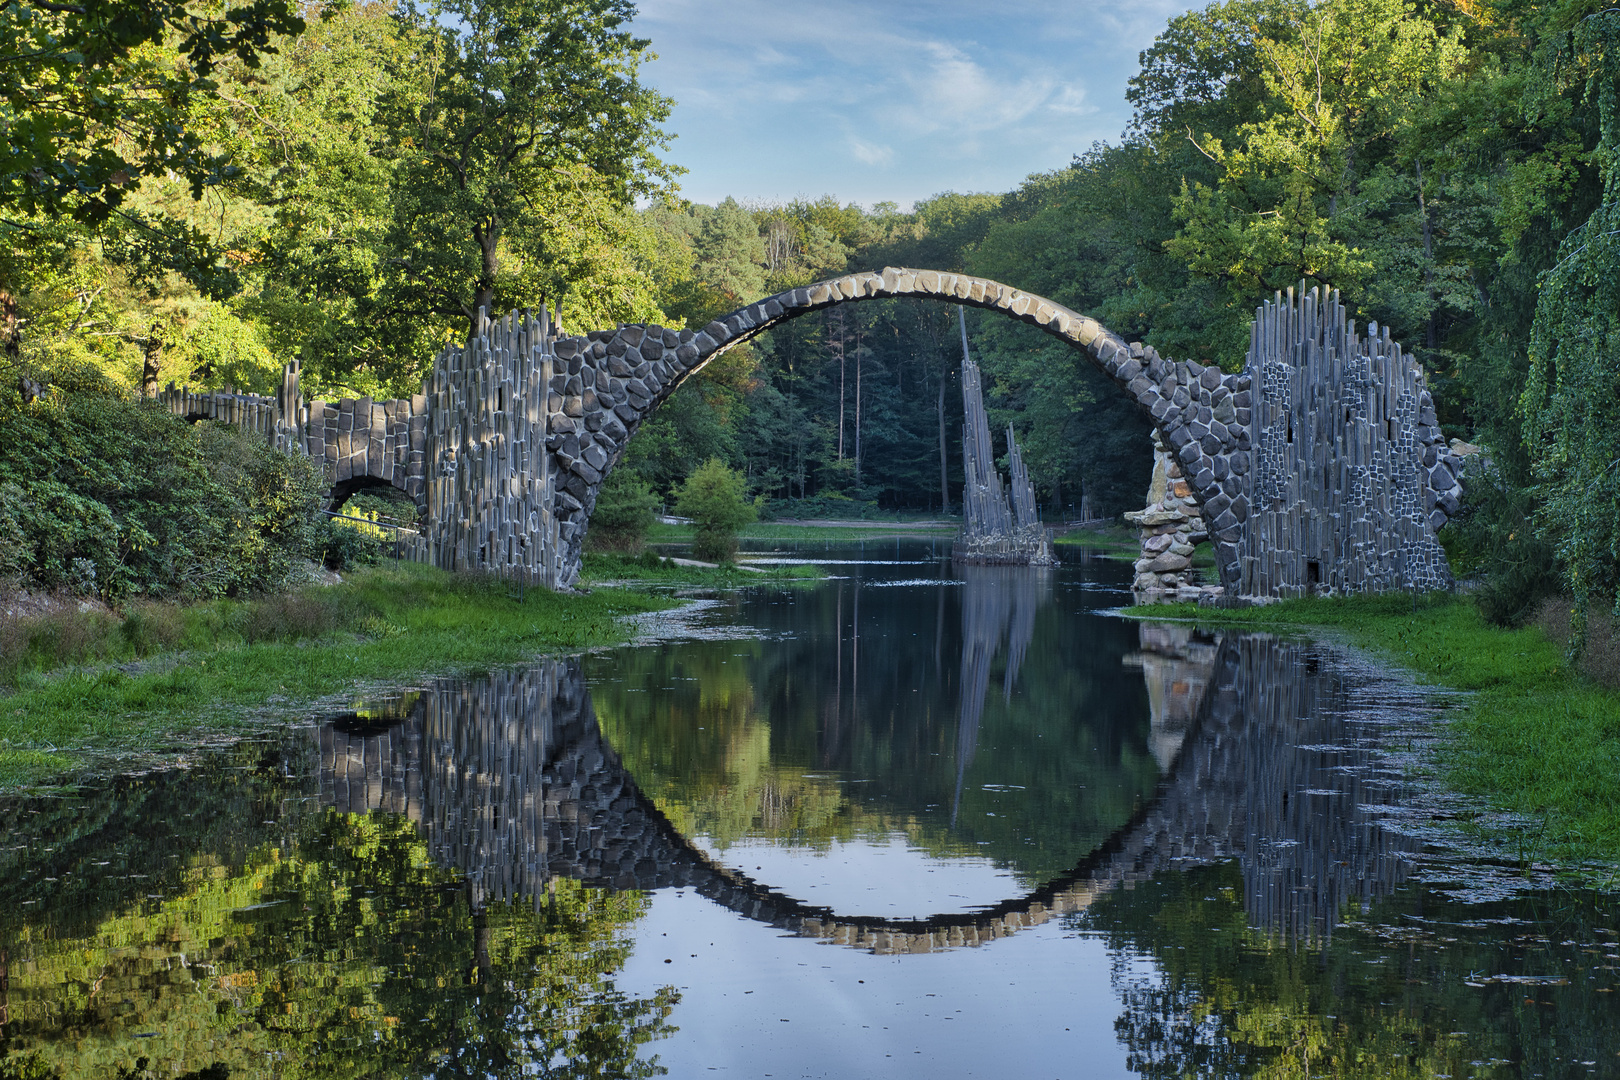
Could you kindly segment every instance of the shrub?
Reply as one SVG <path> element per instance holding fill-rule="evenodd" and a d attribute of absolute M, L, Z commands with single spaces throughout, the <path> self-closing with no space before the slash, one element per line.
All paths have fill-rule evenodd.
<path fill-rule="evenodd" d="M 695 558 L 731 562 L 737 550 L 736 535 L 742 526 L 757 520 L 759 503 L 745 499 L 745 481 L 741 474 L 727 467 L 717 458 L 711 458 L 692 473 L 677 491 L 677 507 L 679 514 L 692 518 L 697 530 L 693 551 Z"/>
<path fill-rule="evenodd" d="M 296 562 L 313 548 L 322 486 L 320 473 L 305 457 L 275 452 L 261 438 L 224 424 L 189 425 L 152 404 L 127 400 L 88 383 L 80 394 L 57 393 L 25 403 L 16 393 L 0 394 L 0 483 L 0 576 L 19 578 L 41 588 L 91 592 L 113 601 L 139 595 L 205 597 L 280 587 Z"/>
<path fill-rule="evenodd" d="M 383 528 L 391 538 L 394 532 L 390 526 L 412 529 L 417 527 L 417 512 L 415 502 L 401 490 L 391 487 L 378 487 L 364 490 L 350 497 L 343 505 L 340 512 L 349 515 L 367 518 Z"/>
<path fill-rule="evenodd" d="M 218 557 L 229 580 L 224 592 L 272 590 L 284 586 L 297 561 L 311 551 L 319 538 L 325 482 L 320 470 L 304 455 L 277 452 L 261 438 L 231 425 L 202 423 L 194 431 L 202 461 L 220 490 L 221 510 L 230 516 L 220 525 Z"/>
<path fill-rule="evenodd" d="M 646 481 L 629 470 L 621 468 L 609 474 L 601 486 L 596 504 L 591 516 L 586 541 L 592 551 L 641 552 L 653 520 L 657 499 Z"/>
<path fill-rule="evenodd" d="M 320 527 L 318 550 L 319 561 L 331 571 L 341 571 L 364 565 L 372 565 L 379 561 L 382 547 L 381 530 L 373 526 L 368 530 L 363 527 L 354 527 L 337 519 L 327 519 Z"/>
<path fill-rule="evenodd" d="M 1554 546 L 1540 534 L 1535 522 L 1536 505 L 1531 492 L 1508 482 L 1497 469 L 1486 464 L 1469 467 L 1465 480 L 1465 495 L 1460 512 L 1442 529 L 1440 536 L 1454 574 L 1463 579 L 1476 579 L 1474 598 L 1484 618 L 1498 626 L 1519 626 L 1532 616 L 1545 599 L 1561 590 Z"/>

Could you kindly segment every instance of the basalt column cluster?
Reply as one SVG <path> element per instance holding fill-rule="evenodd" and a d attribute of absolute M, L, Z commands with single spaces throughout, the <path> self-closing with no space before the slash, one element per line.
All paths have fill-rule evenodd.
<path fill-rule="evenodd" d="M 1006 494 L 994 463 L 994 453 L 982 395 L 979 369 L 972 360 L 964 360 L 962 375 L 965 420 L 963 437 L 965 482 L 963 495 L 964 525 L 953 549 L 953 561 L 978 564 L 1051 566 L 1057 563 L 1051 541 L 1040 521 L 1034 491 L 1010 425 L 1007 431 L 1011 476 Z"/>

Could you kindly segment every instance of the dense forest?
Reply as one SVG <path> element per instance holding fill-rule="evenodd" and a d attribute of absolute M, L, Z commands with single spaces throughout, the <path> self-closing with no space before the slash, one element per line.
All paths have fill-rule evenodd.
<path fill-rule="evenodd" d="M 1620 516 L 1614 464 L 1620 457 L 1620 274 L 1620 11 L 1586 0 L 1226 0 L 1173 18 L 1145 53 L 1126 93 L 1134 116 L 1116 142 L 1078 149 L 1071 164 L 1002 193 L 942 194 L 911 207 L 846 205 L 833 196 L 778 205 L 683 201 L 666 129 L 670 102 L 638 80 L 651 44 L 632 35 L 628 0 L 441 0 L 433 6 L 268 0 L 229 10 L 184 0 L 10 5 L 0 39 L 0 346 L 9 369 L 6 408 L 74 386 L 140 398 L 168 381 L 267 390 L 282 362 L 299 357 L 314 395 L 405 393 L 476 312 L 548 305 L 571 330 L 637 320 L 692 326 L 778 290 L 849 270 L 902 264 L 982 274 L 1058 300 L 1167 355 L 1238 367 L 1260 298 L 1302 280 L 1340 290 L 1360 318 L 1387 325 L 1429 370 L 1447 435 L 1485 446 L 1492 466 L 1472 482 L 1469 512 L 1448 542 L 1460 570 L 1493 572 L 1506 616 L 1560 582 L 1582 602 L 1615 595 Z M 790 324 L 728 355 L 686 386 L 631 443 L 629 469 L 665 496 L 697 465 L 716 455 L 744 471 L 755 493 L 810 513 L 951 509 L 959 482 L 959 317 L 940 305 L 895 301 L 846 306 Z M 1069 515 L 1084 493 L 1102 514 L 1139 505 L 1150 465 L 1145 420 L 1074 353 L 1022 326 L 970 312 L 965 331 L 988 377 L 995 420 L 1015 426 L 1050 516 Z"/>

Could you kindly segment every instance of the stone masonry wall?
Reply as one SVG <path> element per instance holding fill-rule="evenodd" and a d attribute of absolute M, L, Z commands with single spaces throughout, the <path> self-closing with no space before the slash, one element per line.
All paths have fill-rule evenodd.
<path fill-rule="evenodd" d="M 840 303 L 894 297 L 932 299 L 990 310 L 1030 324 L 1077 348 L 1148 413 L 1202 516 L 1222 585 L 1229 595 L 1275 596 L 1447 586 L 1451 577 L 1433 533 L 1456 508 L 1461 489 L 1455 464 L 1443 446 L 1421 370 L 1382 332 L 1360 340 L 1335 295 L 1280 295 L 1258 311 L 1248 365 L 1238 374 L 1160 356 L 1151 348 L 1121 340 L 1095 321 L 1051 301 L 983 278 L 891 267 L 788 290 L 692 331 L 632 324 L 579 336 L 559 336 L 542 313 L 480 320 L 480 334 L 441 353 L 422 396 L 395 402 L 351 400 L 304 409 L 292 365 L 264 426 L 321 459 L 334 483 L 370 477 L 416 492 L 425 531 L 408 553 L 447 568 L 483 570 L 563 589 L 577 581 L 585 533 L 602 482 L 642 423 L 682 382 L 716 356 L 781 322 Z M 263 414 L 271 398 L 248 402 Z"/>
<path fill-rule="evenodd" d="M 1141 553 L 1135 564 L 1133 590 L 1142 599 L 1197 601 L 1207 595 L 1213 596 L 1223 593 L 1221 586 L 1201 585 L 1191 561 L 1197 544 L 1208 541 L 1208 529 L 1201 510 L 1179 463 L 1155 432 L 1153 438 L 1155 465 L 1145 510 L 1123 515 L 1141 529 Z"/>

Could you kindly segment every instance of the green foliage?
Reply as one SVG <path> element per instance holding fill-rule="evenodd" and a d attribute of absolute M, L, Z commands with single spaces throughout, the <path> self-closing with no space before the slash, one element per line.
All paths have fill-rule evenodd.
<path fill-rule="evenodd" d="M 318 534 L 319 560 L 329 570 L 340 571 L 376 564 L 382 556 L 383 541 L 376 533 L 357 527 L 352 523 L 333 519 L 325 519 Z"/>
<path fill-rule="evenodd" d="M 1548 535 L 1554 539 L 1576 604 L 1577 618 L 1572 646 L 1578 652 L 1583 643 L 1585 612 L 1594 598 L 1620 596 L 1620 477 L 1615 474 L 1620 457 L 1620 405 L 1615 398 L 1620 382 L 1620 205 L 1620 94 L 1620 14 L 1606 10 L 1582 21 L 1569 40 L 1570 57 L 1559 56 L 1584 76 L 1583 97 L 1597 107 L 1601 120 L 1600 141 L 1592 156 L 1603 180 L 1602 203 L 1560 245 L 1557 262 L 1542 276 L 1531 339 L 1529 377 L 1520 402 L 1525 421 L 1524 437 L 1546 500 L 1542 512 Z"/>
<path fill-rule="evenodd" d="M 615 469 L 606 479 L 600 488 L 596 505 L 592 513 L 586 540 L 590 550 L 639 552 L 644 544 L 659 504 L 649 485 L 629 469 Z"/>
<path fill-rule="evenodd" d="M 400 489 L 390 486 L 378 486 L 363 489 L 348 499 L 339 511 L 343 514 L 368 518 L 384 528 L 385 534 L 392 535 L 388 527 L 415 528 L 417 524 L 417 510 L 414 500 Z"/>
<path fill-rule="evenodd" d="M 279 453 L 234 427 L 204 423 L 193 426 L 154 407 L 100 392 L 57 394 L 25 403 L 14 395 L 0 400 L 0 425 L 9 435 L 0 449 L 0 484 L 7 485 L 6 528 L 22 536 L 21 555 L 12 552 L 7 561 L 33 584 L 116 599 L 138 595 L 214 596 L 279 587 L 311 546 L 323 484 L 317 470 L 304 457 Z"/>
<path fill-rule="evenodd" d="M 678 514 L 692 518 L 697 530 L 693 553 L 696 558 L 728 562 L 736 556 L 738 529 L 758 519 L 759 505 L 745 498 L 746 482 L 741 474 L 729 468 L 719 458 L 711 458 L 692 473 L 678 489 L 676 507 Z"/>
<path fill-rule="evenodd" d="M 426 10 L 408 8 L 422 62 L 384 95 L 381 116 L 393 165 L 392 218 L 385 232 L 385 289 L 397 304 L 469 322 L 480 307 L 491 313 L 568 298 L 593 323 L 612 313 L 624 318 L 647 312 L 613 311 L 613 302 L 570 289 L 582 266 L 611 256 L 612 234 L 582 248 L 568 234 L 581 226 L 596 231 L 669 175 L 655 152 L 666 140 L 658 125 L 668 116 L 669 102 L 636 81 L 648 44 L 627 30 L 632 8 L 623 0 L 494 0 L 442 0 Z"/>
<path fill-rule="evenodd" d="M 1440 533 L 1454 574 L 1463 579 L 1478 578 L 1474 598 L 1486 620 L 1497 626 L 1519 626 L 1532 615 L 1540 602 L 1560 589 L 1554 547 L 1535 526 L 1536 503 L 1532 492 L 1508 483 L 1498 469 L 1480 467 L 1467 470 L 1462 510 Z"/>
<path fill-rule="evenodd" d="M 0 23 L 0 106 L 0 126 L 7 134 L 0 162 L 0 209 L 7 214 L 73 215 L 85 221 L 99 221 L 118 208 L 139 177 L 179 174 L 191 185 L 194 196 L 221 178 L 227 165 L 184 120 L 191 96 L 212 90 L 214 68 L 229 56 L 256 67 L 261 53 L 274 52 L 273 35 L 299 32 L 304 23 L 288 0 L 262 0 L 227 10 L 170 0 L 133 5 L 116 0 L 88 0 L 73 4 L 12 3 Z"/>

